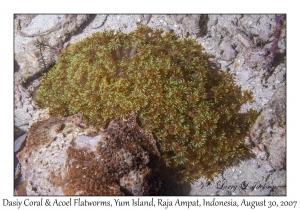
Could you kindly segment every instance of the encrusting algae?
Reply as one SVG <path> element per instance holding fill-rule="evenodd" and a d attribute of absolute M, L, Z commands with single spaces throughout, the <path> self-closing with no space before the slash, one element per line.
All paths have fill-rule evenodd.
<path fill-rule="evenodd" d="M 164 163 L 176 172 L 176 179 L 178 183 L 190 182 L 202 176 L 212 179 L 223 167 L 229 165 L 233 160 L 245 155 L 246 149 L 244 138 L 250 126 L 257 116 L 255 111 L 251 110 L 247 113 L 239 113 L 240 108 L 244 103 L 253 101 L 252 94 L 247 91 L 242 91 L 234 82 L 232 76 L 222 71 L 214 70 L 207 54 L 203 53 L 203 48 L 194 40 L 189 38 L 181 39 L 172 32 L 165 32 L 161 29 L 153 30 L 145 26 L 139 26 L 138 29 L 128 34 L 112 31 L 99 32 L 65 49 L 55 65 L 48 73 L 44 74 L 37 96 L 36 103 L 41 109 L 49 106 L 51 115 L 68 116 L 79 113 L 83 114 L 85 121 L 91 124 L 104 127 L 109 121 L 116 118 L 129 116 L 131 112 L 136 113 L 140 126 L 144 129 L 153 133 L 158 143 Z"/>

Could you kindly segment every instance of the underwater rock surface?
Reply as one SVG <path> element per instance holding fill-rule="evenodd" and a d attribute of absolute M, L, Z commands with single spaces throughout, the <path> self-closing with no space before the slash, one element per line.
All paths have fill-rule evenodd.
<path fill-rule="evenodd" d="M 20 162 L 20 184 L 14 194 L 21 195 L 25 193 L 28 195 L 137 195 L 147 195 L 154 194 L 159 190 L 159 186 L 153 177 L 154 175 L 153 171 L 155 164 L 150 165 L 150 161 L 157 159 L 160 155 L 156 146 L 156 142 L 152 135 L 140 128 L 136 122 L 136 117 L 133 113 L 127 118 L 121 118 L 111 121 L 106 130 L 83 124 L 80 114 L 65 118 L 53 117 L 33 124 L 29 130 L 26 146 L 17 156 Z"/>

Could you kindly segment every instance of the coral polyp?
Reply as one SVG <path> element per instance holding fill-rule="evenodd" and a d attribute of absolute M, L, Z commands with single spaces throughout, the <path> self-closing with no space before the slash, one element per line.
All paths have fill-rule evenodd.
<path fill-rule="evenodd" d="M 55 65 L 48 73 L 44 74 L 37 96 L 36 103 L 40 108 L 50 107 L 50 114 L 66 116 L 82 113 L 86 122 L 94 125 L 103 126 L 111 120 L 117 117 L 125 117 L 134 111 L 142 128 L 153 133 L 159 145 L 165 164 L 176 171 L 178 183 L 189 182 L 203 176 L 210 178 L 214 177 L 223 166 L 227 166 L 231 161 L 244 155 L 245 151 L 244 138 L 249 128 L 256 116 L 256 112 L 251 110 L 246 113 L 239 113 L 240 108 L 244 103 L 253 101 L 250 91 L 242 91 L 234 82 L 232 76 L 222 71 L 215 70 L 209 60 L 209 55 L 205 54 L 201 45 L 191 38 L 181 39 L 173 33 L 160 30 L 153 30 L 145 26 L 140 26 L 138 29 L 128 34 L 112 31 L 99 32 L 65 49 Z"/>

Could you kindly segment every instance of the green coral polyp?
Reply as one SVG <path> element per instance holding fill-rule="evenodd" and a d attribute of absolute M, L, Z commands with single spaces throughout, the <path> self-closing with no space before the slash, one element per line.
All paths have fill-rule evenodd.
<path fill-rule="evenodd" d="M 163 30 L 153 30 L 145 26 L 140 26 L 138 29 L 128 34 L 112 31 L 97 33 L 67 48 L 61 55 L 56 64 L 48 73 L 44 75 L 37 96 L 36 103 L 41 108 L 49 107 L 51 114 L 65 116 L 82 113 L 86 121 L 95 125 L 104 126 L 108 121 L 117 117 L 127 116 L 132 112 L 136 113 L 142 127 L 151 132 L 156 136 L 165 164 L 177 171 L 178 182 L 190 182 L 202 176 L 213 178 L 223 166 L 230 164 L 232 160 L 245 154 L 245 147 L 243 139 L 251 124 L 256 116 L 256 112 L 251 110 L 247 113 L 239 113 L 240 105 L 253 100 L 250 92 L 240 90 L 230 75 L 223 72 L 214 70 L 209 61 L 209 56 L 203 52 L 203 48 L 193 39 L 181 39 L 171 32 L 163 32 Z"/>

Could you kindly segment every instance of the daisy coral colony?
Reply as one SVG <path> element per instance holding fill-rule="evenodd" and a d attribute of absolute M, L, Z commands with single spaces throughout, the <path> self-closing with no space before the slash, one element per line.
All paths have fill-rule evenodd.
<path fill-rule="evenodd" d="M 49 72 L 44 74 L 36 100 L 36 104 L 41 108 L 49 107 L 50 114 L 65 116 L 82 113 L 86 122 L 94 125 L 103 126 L 111 120 L 117 117 L 127 117 L 132 111 L 136 114 L 142 128 L 153 133 L 158 143 L 162 156 L 165 165 L 176 172 L 176 179 L 178 183 L 190 182 L 202 176 L 212 179 L 222 167 L 229 165 L 233 160 L 245 155 L 245 149 L 244 138 L 250 126 L 257 116 L 255 111 L 251 110 L 246 113 L 239 113 L 240 108 L 244 103 L 253 101 L 252 94 L 248 91 L 242 91 L 234 82 L 232 76 L 222 71 L 214 70 L 209 60 L 209 55 L 205 54 L 201 45 L 191 38 L 181 39 L 172 32 L 165 32 L 161 29 L 153 30 L 146 26 L 139 26 L 136 31 L 126 34 L 121 32 L 111 31 L 99 32 L 65 49 L 53 68 Z"/>

